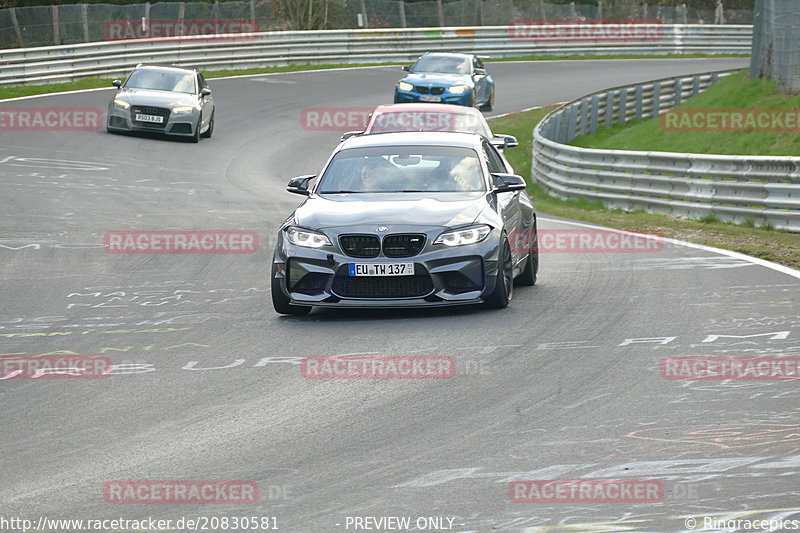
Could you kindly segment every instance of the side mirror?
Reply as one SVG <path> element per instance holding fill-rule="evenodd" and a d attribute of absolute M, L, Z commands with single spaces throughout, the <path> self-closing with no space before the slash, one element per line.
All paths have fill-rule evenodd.
<path fill-rule="evenodd" d="M 365 132 L 363 131 L 349 131 L 344 133 L 341 137 L 340 141 L 343 141 L 351 137 L 363 134 Z"/>
<path fill-rule="evenodd" d="M 203 97 L 210 96 L 212 93 L 210 88 L 206 87 L 205 87 L 201 89 L 200 94 Z"/>
<path fill-rule="evenodd" d="M 308 189 L 309 182 L 315 178 L 316 178 L 316 175 L 304 175 L 302 176 L 296 177 L 290 180 L 287 186 L 287 191 L 293 193 L 308 196 L 310 193 Z"/>
<path fill-rule="evenodd" d="M 122 85 L 122 84 L 121 80 L 113 80 L 111 85 L 119 89 Z"/>
<path fill-rule="evenodd" d="M 525 190 L 526 188 L 526 182 L 521 176 L 513 174 L 501 173 L 493 173 L 492 176 L 495 186 L 494 187 L 494 192 L 499 193 L 518 191 Z"/>
<path fill-rule="evenodd" d="M 404 65 L 400 68 L 404 71 L 409 71 L 411 67 L 410 65 Z"/>
<path fill-rule="evenodd" d="M 486 76 L 487 73 L 485 69 L 477 68 L 475 68 L 474 71 L 474 76 L 477 77 L 482 77 Z"/>
<path fill-rule="evenodd" d="M 505 150 L 509 148 L 517 147 L 519 144 L 515 136 L 503 134 L 496 134 L 490 139 L 490 143 L 496 148 L 501 150 Z"/>

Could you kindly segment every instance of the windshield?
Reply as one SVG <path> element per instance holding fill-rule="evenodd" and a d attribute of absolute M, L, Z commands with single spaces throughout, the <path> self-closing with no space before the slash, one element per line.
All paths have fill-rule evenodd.
<path fill-rule="evenodd" d="M 410 70 L 410 72 L 419 73 L 426 73 L 471 74 L 471 63 L 469 59 L 449 56 L 422 56 Z"/>
<path fill-rule="evenodd" d="M 316 191 L 320 194 L 349 193 L 426 192 L 474 192 L 486 190 L 480 163 L 476 152 L 468 148 L 432 146 L 421 147 L 417 146 L 405 147 L 390 146 L 342 150 L 334 157 L 322 176 Z"/>
<path fill-rule="evenodd" d="M 190 73 L 183 73 L 165 70 L 145 69 L 140 69 L 133 72 L 125 83 L 125 87 L 129 89 L 144 89 L 177 92 L 191 94 L 195 93 L 194 74 Z"/>
<path fill-rule="evenodd" d="M 483 117 L 457 109 L 444 111 L 394 111 L 381 113 L 372 118 L 367 130 L 368 133 L 411 131 L 443 131 L 467 133 L 475 133 L 489 138 L 493 136 Z"/>

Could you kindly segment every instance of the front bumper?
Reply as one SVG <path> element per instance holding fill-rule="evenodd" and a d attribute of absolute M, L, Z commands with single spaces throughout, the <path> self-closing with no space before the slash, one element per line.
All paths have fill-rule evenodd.
<path fill-rule="evenodd" d="M 199 126 L 199 119 L 200 111 L 196 109 L 190 113 L 180 114 L 172 113 L 170 109 L 164 108 L 150 108 L 148 114 L 162 116 L 164 122 L 160 123 L 145 122 L 134 120 L 138 110 L 141 106 L 132 106 L 127 109 L 122 109 L 111 103 L 109 107 L 107 117 L 107 126 L 110 131 L 149 132 L 180 136 L 191 137 L 195 136 L 195 128 Z"/>
<path fill-rule="evenodd" d="M 429 235 L 426 245 L 420 253 L 411 257 L 387 257 L 382 254 L 373 258 L 357 258 L 344 254 L 333 236 L 329 235 L 335 246 L 313 249 L 296 246 L 284 239 L 281 230 L 274 257 L 276 277 L 281 290 L 289 297 L 291 304 L 308 306 L 362 308 L 410 308 L 461 305 L 480 303 L 493 291 L 497 273 L 497 266 L 499 234 L 494 229 L 487 239 L 480 243 L 449 248 L 443 245 L 430 244 L 442 230 L 437 230 Z M 414 276 L 349 276 L 350 263 L 372 264 L 379 263 L 414 263 Z"/>
<path fill-rule="evenodd" d="M 430 101 L 422 98 L 440 98 L 440 100 L 436 100 L 431 103 L 438 103 L 458 105 L 470 107 L 472 104 L 472 96 L 473 88 L 461 94 L 450 94 L 445 89 L 443 93 L 439 95 L 423 94 L 419 93 L 416 86 L 410 91 L 402 91 L 396 88 L 395 91 L 394 103 L 426 103 Z"/>

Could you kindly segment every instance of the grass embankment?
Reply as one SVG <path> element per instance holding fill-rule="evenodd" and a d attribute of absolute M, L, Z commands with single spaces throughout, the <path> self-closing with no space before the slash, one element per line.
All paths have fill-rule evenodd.
<path fill-rule="evenodd" d="M 740 72 L 722 79 L 704 92 L 682 104 L 677 110 L 704 110 L 699 116 L 702 120 L 693 125 L 676 119 L 668 123 L 666 114 L 662 118 L 630 122 L 626 125 L 617 124 L 610 128 L 599 128 L 595 136 L 587 135 L 576 138 L 572 144 L 586 148 L 636 150 L 652 150 L 655 146 L 660 151 L 734 155 L 741 154 L 776 156 L 783 155 L 800 156 L 800 136 L 797 131 L 690 131 L 697 126 L 712 126 L 713 113 L 705 113 L 705 109 L 738 110 L 744 109 L 767 110 L 795 110 L 794 118 L 800 108 L 800 95 L 791 96 L 777 92 L 773 81 L 763 79 L 749 80 L 746 72 Z M 717 117 L 715 127 L 707 129 L 722 129 L 721 115 Z M 788 126 L 790 122 L 783 120 L 775 125 Z M 682 131 L 664 131 L 671 126 Z M 766 129 L 773 129 L 774 123 L 770 122 Z"/>
<path fill-rule="evenodd" d="M 507 151 L 507 158 L 517 172 L 526 178 L 529 184 L 528 191 L 539 213 L 578 220 L 631 231 L 656 232 L 664 236 L 730 250 L 776 262 L 800 270 L 800 235 L 781 231 L 722 223 L 710 218 L 703 221 L 684 220 L 662 215 L 651 214 L 641 211 L 626 213 L 619 209 L 607 209 L 601 203 L 582 200 L 563 200 L 550 196 L 544 188 L 530 179 L 532 151 L 532 129 L 543 117 L 556 107 L 550 107 L 489 119 L 493 131 L 515 135 L 521 146 Z"/>

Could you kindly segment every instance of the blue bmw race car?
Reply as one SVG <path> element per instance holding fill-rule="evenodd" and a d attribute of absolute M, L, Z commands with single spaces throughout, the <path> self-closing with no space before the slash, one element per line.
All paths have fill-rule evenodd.
<path fill-rule="evenodd" d="M 476 107 L 490 112 L 494 104 L 494 81 L 479 57 L 471 54 L 455 53 L 429 52 L 421 56 L 414 65 L 402 67 L 409 73 L 395 86 L 394 103 L 425 102 L 433 102 Z"/>

